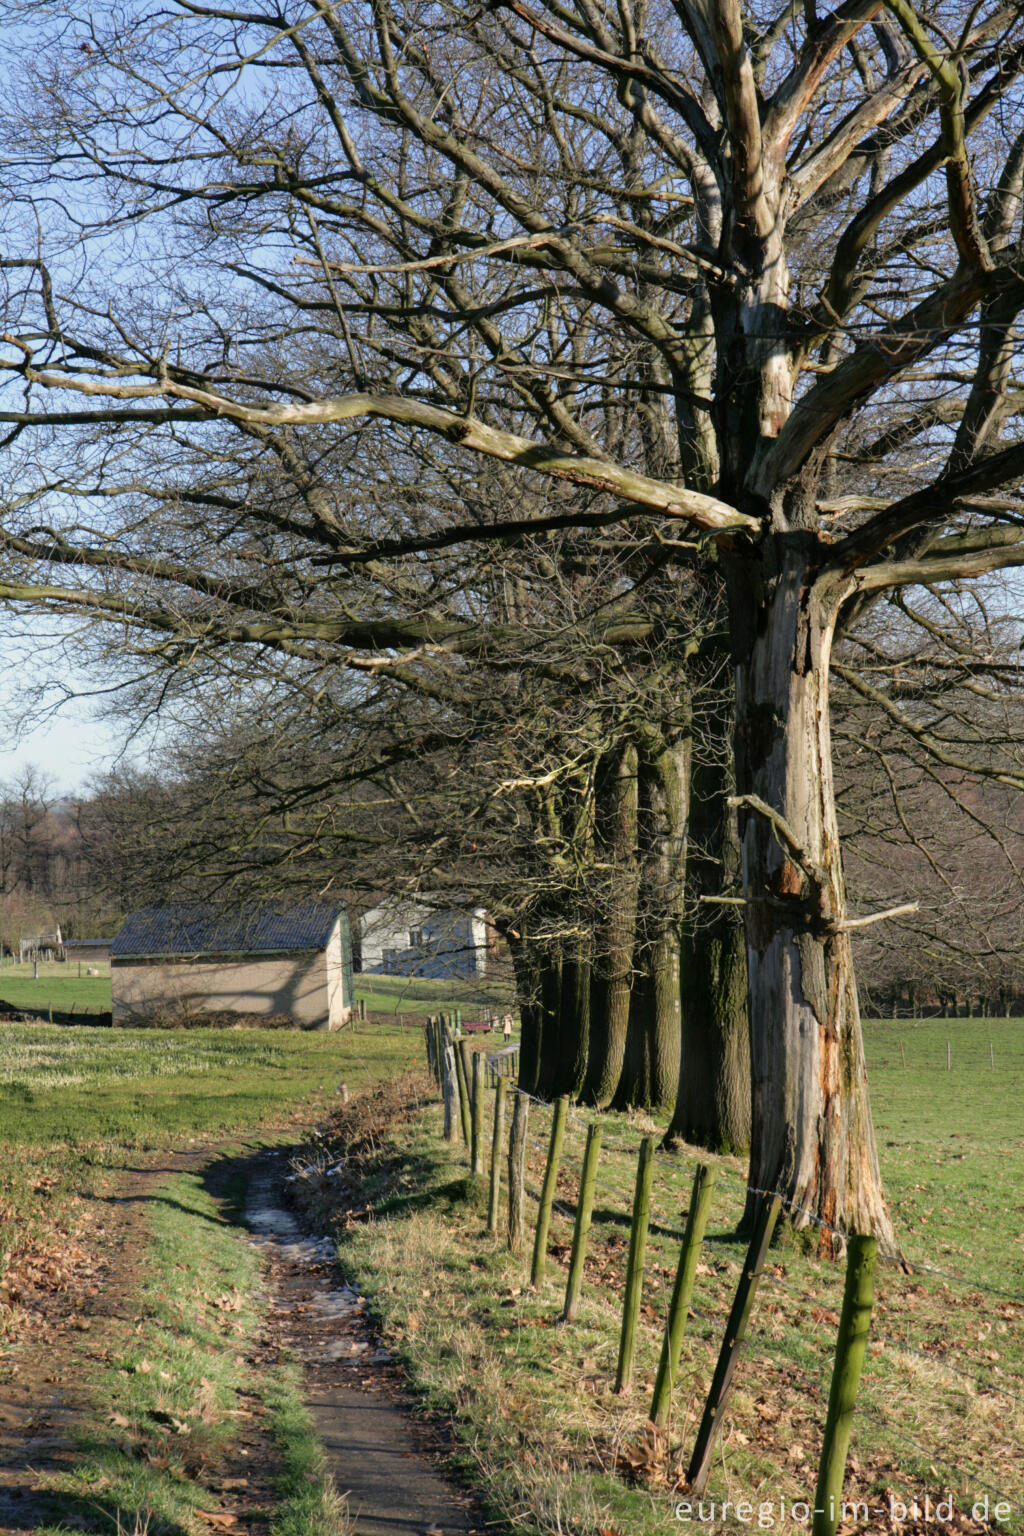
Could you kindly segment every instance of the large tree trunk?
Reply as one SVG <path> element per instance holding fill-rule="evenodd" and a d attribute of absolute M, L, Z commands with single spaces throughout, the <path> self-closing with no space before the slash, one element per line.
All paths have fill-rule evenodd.
<path fill-rule="evenodd" d="M 546 945 L 540 954 L 538 1011 L 540 1016 L 539 1057 L 535 1091 L 540 1098 L 549 1098 L 554 1095 L 559 1074 L 562 1045 L 561 1032 L 562 1016 L 562 958 L 557 946 Z"/>
<path fill-rule="evenodd" d="M 607 1105 L 620 1082 L 625 1054 L 633 972 L 633 957 L 637 911 L 636 839 L 637 835 L 637 757 L 635 748 L 628 743 L 619 749 L 607 766 L 597 791 L 596 834 L 603 846 L 612 875 L 606 894 L 606 917 L 597 931 L 591 977 L 590 1002 L 590 1037 L 588 1067 L 581 1097 L 585 1103 Z"/>
<path fill-rule="evenodd" d="M 680 927 L 685 890 L 691 751 L 690 735 L 672 740 L 650 727 L 641 746 L 638 761 L 638 840 L 641 858 L 637 941 L 634 953 L 635 973 L 623 1073 L 613 1101 L 616 1108 L 642 1107 L 663 1110 L 673 1105 L 678 1085 L 681 1041 L 680 974 Z"/>
<path fill-rule="evenodd" d="M 694 763 L 691 783 L 687 883 L 690 922 L 682 937 L 680 971 L 682 1010 L 682 1043 L 678 1089 L 673 1116 L 664 1141 L 670 1147 L 681 1139 L 720 1152 L 745 1151 L 750 1145 L 750 1065 L 745 938 L 742 922 L 735 908 L 702 902 L 702 896 L 719 896 L 739 880 L 739 849 L 734 814 L 727 803 L 732 782 L 722 763 L 729 754 L 723 732 L 731 722 L 731 713 L 718 712 L 700 723 L 701 753 Z"/>
<path fill-rule="evenodd" d="M 896 1245 L 883 1197 L 873 1131 L 851 951 L 834 800 L 828 701 L 829 659 L 839 601 L 811 586 L 801 539 L 779 540 L 779 568 L 763 586 L 764 569 L 732 584 L 733 634 L 737 649 L 736 698 L 736 761 L 747 944 L 752 1076 L 751 1185 L 782 1192 L 797 1226 L 816 1220 Z"/>
<path fill-rule="evenodd" d="M 588 946 L 582 941 L 567 947 L 562 959 L 558 1027 L 558 1060 L 551 1092 L 554 1097 L 564 1094 L 578 1096 L 585 1078 L 588 1058 L 591 974 Z"/>
<path fill-rule="evenodd" d="M 537 1090 L 541 1061 L 542 1039 L 542 1014 L 540 1006 L 540 967 L 536 950 L 523 933 L 517 939 L 508 933 L 508 941 L 514 970 L 521 1025 L 518 1085 L 525 1092 L 534 1094 Z"/>
<path fill-rule="evenodd" d="M 714 915 L 706 925 L 684 938 L 681 966 L 683 1017 L 680 1083 L 674 1114 L 664 1141 L 668 1147 L 682 1139 L 720 1153 L 744 1152 L 750 1146 L 750 1050 L 747 1017 L 747 970 L 743 925 L 727 911 Z"/>

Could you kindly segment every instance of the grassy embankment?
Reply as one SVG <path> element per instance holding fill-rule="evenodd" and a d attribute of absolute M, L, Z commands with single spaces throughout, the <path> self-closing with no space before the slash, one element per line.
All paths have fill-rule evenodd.
<path fill-rule="evenodd" d="M 638 1361 L 631 1395 L 612 1394 L 635 1156 L 626 1155 L 650 1123 L 608 1116 L 603 1157 L 579 1324 L 557 1327 L 584 1130 L 571 1124 L 547 1282 L 537 1294 L 528 1290 L 523 1267 L 484 1234 L 482 1196 L 464 1200 L 465 1157 L 439 1141 L 440 1110 L 433 1105 L 399 1131 L 365 1172 L 377 1220 L 343 1235 L 344 1263 L 370 1296 L 428 1405 L 456 1420 L 466 1465 L 486 1489 L 495 1513 L 542 1531 L 655 1533 L 673 1525 L 678 1479 L 686 1464 L 745 1251 L 734 1236 L 744 1197 L 744 1164 L 723 1158 L 699 1275 L 667 1443 L 654 1444 L 643 1428 L 697 1149 L 658 1156 Z M 910 1273 L 882 1265 L 845 1496 L 868 1503 L 867 1529 L 888 1531 L 887 1502 L 952 1493 L 961 1512 L 988 1497 L 990 1514 L 1002 1497 L 1012 1505 L 1002 1529 L 1024 1532 L 1024 1340 L 1024 1180 L 1024 1022 L 939 1020 L 866 1024 L 875 1117 L 884 1176 Z M 806 1531 L 791 1503 L 813 1496 L 842 1289 L 843 1266 L 822 1259 L 791 1234 L 772 1252 L 706 1497 L 752 1501 L 754 1524 L 763 1509 L 763 1529 Z M 532 1108 L 529 1185 L 539 1187 L 549 1117 Z M 733 1512 L 706 1529 L 750 1530 Z"/>
<path fill-rule="evenodd" d="M 274 1031 L 131 1031 L 0 1024 L 0 1286 L 0 1335 L 0 1372 L 25 1366 L 23 1339 L 48 1340 L 32 1279 L 51 1275 L 54 1288 L 84 1291 L 114 1238 L 108 1208 L 143 1153 L 216 1145 L 226 1157 L 243 1137 L 246 1152 L 283 1140 L 324 1113 L 343 1078 L 353 1091 L 402 1069 L 418 1045 L 413 1036 L 379 1025 L 353 1036 Z M 229 1454 L 243 1423 L 255 1419 L 270 1430 L 280 1462 L 273 1536 L 334 1536 L 344 1528 L 343 1512 L 323 1473 L 322 1457 L 290 1369 L 255 1370 L 250 1356 L 258 1321 L 259 1260 L 226 1205 L 211 1198 L 198 1167 L 150 1184 L 137 1202 L 141 1221 L 127 1321 L 100 1320 L 78 1335 L 61 1331 L 58 1354 L 72 1379 L 86 1383 L 91 1405 L 73 1469 L 49 1480 L 47 1520 L 36 1527 L 41 1536 L 71 1519 L 89 1529 L 187 1536 L 231 1526 L 231 1511 L 248 1497 L 216 1483 L 217 1460 Z M 108 1269 L 121 1261 L 107 1252 Z"/>

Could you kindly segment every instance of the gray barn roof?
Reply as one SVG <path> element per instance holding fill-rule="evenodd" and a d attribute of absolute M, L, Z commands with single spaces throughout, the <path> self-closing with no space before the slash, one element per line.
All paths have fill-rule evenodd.
<path fill-rule="evenodd" d="M 111 945 L 112 957 L 234 955 L 307 951 L 323 948 L 342 911 L 338 906 L 309 902 L 287 908 L 252 904 L 228 912 L 200 904 L 185 904 L 141 909 L 130 914 Z"/>

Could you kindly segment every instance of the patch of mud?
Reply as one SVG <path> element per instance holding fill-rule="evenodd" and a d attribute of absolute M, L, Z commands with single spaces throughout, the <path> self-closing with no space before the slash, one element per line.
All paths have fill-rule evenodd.
<path fill-rule="evenodd" d="M 452 1536 L 479 1528 L 469 1499 L 445 1479 L 438 1454 L 400 1405 L 401 1377 L 389 1352 L 380 1346 L 359 1292 L 339 1280 L 332 1240 L 307 1236 L 283 1201 L 288 1162 L 280 1155 L 266 1158 L 251 1176 L 244 1216 L 265 1256 L 272 1301 L 266 1318 L 265 1364 L 286 1353 L 302 1362 L 308 1403 L 338 1491 L 346 1498 L 354 1536 Z"/>

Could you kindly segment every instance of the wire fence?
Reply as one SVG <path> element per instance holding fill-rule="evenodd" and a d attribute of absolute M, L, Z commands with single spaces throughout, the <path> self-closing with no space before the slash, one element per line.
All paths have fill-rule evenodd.
<path fill-rule="evenodd" d="M 964 1352 L 964 1312 L 997 1300 L 1019 1322 L 1024 1300 L 1017 1292 L 923 1259 L 909 1266 L 900 1252 L 877 1252 L 886 1294 L 874 1317 L 860 1379 L 856 1415 L 875 1476 L 907 1476 L 970 1509 L 977 1489 L 1019 1518 L 1024 1487 L 1016 1486 L 1022 1457 L 1003 1459 L 994 1473 L 985 1449 L 995 1414 L 1003 1440 L 1024 1447 L 1024 1397 L 1016 1378 L 1006 1382 L 1002 1365 L 980 1366 Z M 817 1230 L 838 1252 L 857 1240 L 807 1207 L 753 1184 L 731 1164 L 686 1150 L 650 1150 L 659 1173 L 643 1219 L 647 1261 L 641 1280 L 648 1307 L 641 1320 L 643 1376 L 650 1377 L 661 1336 L 678 1244 L 685 1244 L 690 1201 L 689 1180 L 712 1161 L 721 1180 L 714 1197 L 715 1230 L 704 1237 L 695 1288 L 686 1308 L 688 1352 L 679 1369 L 691 1392 L 709 1387 L 710 1347 L 721 1341 L 724 1355 L 751 1259 L 735 1262 L 739 1220 L 751 1208 L 777 1201 L 797 1226 Z M 553 1174 L 541 1266 L 548 1271 L 538 1295 L 545 1295 L 553 1274 L 567 1279 L 566 1311 L 580 1244 L 581 1207 L 589 1209 L 579 1271 L 599 1302 L 623 1306 L 623 1337 L 630 1301 L 635 1234 L 646 1132 L 602 1132 L 598 1157 L 589 1152 L 592 1131 L 603 1117 L 568 1105 L 557 1165 Z M 844 1307 L 843 1267 L 815 1263 L 791 1244 L 768 1252 L 756 1266 L 760 1294 L 749 1303 L 753 1330 L 736 1344 L 730 1379 L 779 1397 L 778 1418 L 816 1416 L 828 1437 L 834 1362 L 841 1354 Z M 521 1192 L 540 1213 L 552 1154 L 552 1104 L 506 1081 L 508 1097 L 529 1108 Z M 746 1407 L 738 1416 L 711 1380 L 706 1410 L 741 1436 Z M 920 1318 L 920 1292 L 932 1307 L 932 1338 Z M 601 1261 L 586 1260 L 587 1241 L 602 1245 Z M 865 1491 L 862 1470 L 855 1497 Z"/>

